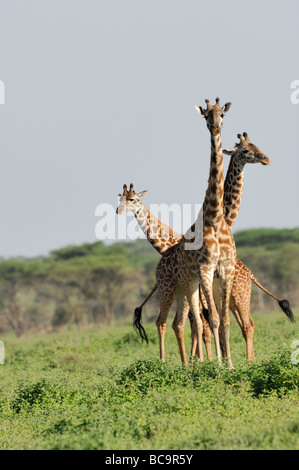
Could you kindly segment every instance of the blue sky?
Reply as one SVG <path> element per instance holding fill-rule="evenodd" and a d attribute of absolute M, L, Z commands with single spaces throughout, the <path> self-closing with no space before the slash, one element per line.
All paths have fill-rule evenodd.
<path fill-rule="evenodd" d="M 224 121 L 222 136 L 224 147 L 233 147 L 238 134 L 247 131 L 251 140 L 271 159 L 271 166 L 246 165 L 243 201 L 233 230 L 257 227 L 298 227 L 298 134 L 299 106 L 291 103 L 291 82 L 299 79 L 298 45 L 299 41 L 299 6 L 297 1 L 253 0 L 249 3 L 232 0 L 208 2 L 193 0 L 186 2 L 174 0 L 152 1 L 122 0 L 0 0 L 0 78 L 5 84 L 5 105 L 0 105 L 1 184 L 0 189 L 0 256 L 38 256 L 65 245 L 95 241 L 96 207 L 102 203 L 116 205 L 123 184 L 133 182 L 137 191 L 150 190 L 144 204 L 194 204 L 203 202 L 209 170 L 210 139 L 204 120 L 195 112 L 194 105 L 219 96 L 222 104 L 231 100 L 232 106 Z"/>

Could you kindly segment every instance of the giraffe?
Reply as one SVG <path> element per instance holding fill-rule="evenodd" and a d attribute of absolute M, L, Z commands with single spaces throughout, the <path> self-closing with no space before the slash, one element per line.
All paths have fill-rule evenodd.
<path fill-rule="evenodd" d="M 256 279 L 252 272 L 241 262 L 237 260 L 235 268 L 235 275 L 232 288 L 234 294 L 230 299 L 229 306 L 239 325 L 246 343 L 246 351 L 247 359 L 253 361 L 255 360 L 254 354 L 253 337 L 255 326 L 250 313 L 251 285 L 251 280 L 260 288 L 275 299 L 291 322 L 295 321 L 294 317 L 287 299 L 279 299 L 261 285 Z M 240 141 L 234 148 L 225 150 L 224 153 L 231 156 L 230 162 L 224 186 L 224 215 L 228 226 L 232 228 L 238 213 L 240 206 L 243 192 L 244 176 L 244 168 L 246 163 L 255 163 L 250 158 L 251 151 L 258 158 L 263 165 L 269 165 L 270 161 L 267 156 L 262 154 L 258 148 L 251 142 L 246 132 L 244 132 L 243 137 L 238 133 L 238 137 Z M 216 278 L 213 285 L 213 289 L 215 301 L 219 310 L 221 303 L 221 287 L 218 279 Z M 194 340 L 196 341 L 195 335 L 193 334 Z M 224 349 L 222 354 L 226 355 Z"/>
<path fill-rule="evenodd" d="M 128 192 L 126 183 L 123 186 L 123 194 L 119 194 L 120 202 L 116 210 L 117 215 L 126 212 L 132 211 L 137 221 L 143 232 L 156 251 L 157 251 L 161 254 L 165 253 L 169 248 L 175 244 L 180 242 L 182 235 L 174 231 L 169 227 L 154 216 L 142 203 L 140 199 L 145 197 L 149 191 L 147 189 L 136 194 L 133 188 L 132 182 Z"/>
<path fill-rule="evenodd" d="M 203 326 L 199 309 L 199 295 L 198 282 L 199 282 L 208 305 L 209 321 L 214 337 L 217 357 L 221 364 L 221 353 L 219 337 L 219 327 L 221 323 L 223 334 L 223 342 L 225 353 L 229 367 L 232 367 L 229 340 L 229 300 L 235 271 L 236 251 L 234 240 L 229 228 L 225 221 L 223 211 L 223 197 L 224 191 L 221 131 L 224 114 L 230 109 L 231 103 L 227 103 L 221 108 L 219 104 L 219 98 L 217 98 L 214 106 L 206 99 L 207 108 L 196 107 L 197 111 L 204 116 L 210 134 L 211 144 L 210 170 L 207 190 L 202 209 L 202 245 L 193 249 L 189 249 L 190 243 L 185 234 L 180 243 L 175 245 L 166 252 L 158 264 L 156 270 L 156 277 L 160 298 L 160 313 L 156 322 L 160 339 L 160 358 L 164 358 L 164 350 L 161 350 L 161 346 L 164 342 L 166 319 L 176 294 L 177 300 L 177 316 L 181 319 L 181 323 L 175 330 L 183 363 L 187 363 L 183 334 L 184 330 L 183 326 L 190 307 L 193 313 L 198 344 L 199 361 L 203 361 L 202 338 Z M 216 271 L 221 281 L 222 299 L 220 318 L 215 305 L 213 294 L 213 278 Z M 196 234 L 196 228 L 201 215 L 193 227 Z"/>
<path fill-rule="evenodd" d="M 280 299 L 263 287 L 257 280 L 251 271 L 241 262 L 237 260 L 235 270 L 235 276 L 232 289 L 234 293 L 230 300 L 230 309 L 234 315 L 242 331 L 246 344 L 246 350 L 247 360 L 255 361 L 254 354 L 253 337 L 255 326 L 250 313 L 251 280 L 261 289 L 276 300 L 283 311 L 292 323 L 295 321 L 294 316 L 291 310 L 289 303 L 286 299 Z M 244 176 L 244 167 L 246 163 L 254 163 L 247 160 L 248 156 L 252 152 L 261 157 L 261 163 L 264 165 L 270 165 L 270 160 L 265 155 L 263 156 L 255 145 L 251 143 L 247 133 L 245 131 L 242 136 L 238 134 L 240 141 L 234 148 L 224 150 L 223 153 L 231 156 L 230 162 L 224 186 L 224 214 L 227 225 L 231 228 L 235 221 L 240 207 L 243 192 Z M 215 301 L 219 309 L 221 304 L 221 287 L 218 279 L 214 279 L 213 289 Z M 242 153 L 243 157 L 239 158 Z M 193 335 L 195 341 L 195 336 Z"/>
<path fill-rule="evenodd" d="M 183 234 L 179 234 L 163 223 L 152 214 L 140 200 L 146 196 L 149 190 L 147 190 L 136 193 L 133 189 L 133 185 L 131 182 L 129 192 L 125 183 L 123 186 L 123 193 L 118 195 L 120 197 L 120 201 L 116 211 L 117 214 L 121 214 L 132 211 L 137 221 L 137 222 L 148 240 L 159 254 L 163 255 L 168 249 L 181 241 Z M 134 325 L 140 334 L 141 338 L 148 341 L 147 336 L 143 327 L 140 322 L 142 307 L 149 299 L 157 289 L 157 285 L 156 284 L 149 294 L 140 306 L 135 311 Z M 203 318 L 202 311 L 200 312 L 203 323 L 203 336 L 206 346 L 206 350 L 208 358 L 212 359 L 211 340 L 211 333 L 209 323 Z M 191 325 L 193 325 L 193 317 L 190 310 L 189 315 L 188 314 Z M 205 338 L 209 338 L 207 342 Z"/>

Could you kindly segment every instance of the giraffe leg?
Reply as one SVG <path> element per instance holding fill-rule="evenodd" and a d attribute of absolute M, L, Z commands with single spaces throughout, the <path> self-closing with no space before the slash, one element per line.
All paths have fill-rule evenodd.
<path fill-rule="evenodd" d="M 203 329 L 202 321 L 200 316 L 199 305 L 198 279 L 185 283 L 184 288 L 190 307 L 191 307 L 194 319 L 194 328 L 196 331 L 197 343 L 198 347 L 198 351 L 199 361 L 203 361 L 202 337 Z"/>
<path fill-rule="evenodd" d="M 234 294 L 232 293 L 230 304 L 230 309 L 235 317 L 239 326 L 241 330 L 246 343 L 246 354 L 247 360 L 251 361 L 255 361 L 254 349 L 253 342 L 253 336 L 255 328 L 255 325 L 250 314 L 250 297 L 249 301 L 243 302 L 237 297 L 234 297 Z"/>
<path fill-rule="evenodd" d="M 250 361 L 254 362 L 255 360 L 254 350 L 253 341 L 253 336 L 255 328 L 255 325 L 252 319 L 250 313 L 249 316 L 248 321 L 244 328 L 246 332 L 247 337 L 246 338 L 246 346 L 247 360 Z"/>
<path fill-rule="evenodd" d="M 160 298 L 160 312 L 158 317 L 156 321 L 156 325 L 158 330 L 159 338 L 160 358 L 164 363 L 165 359 L 165 342 L 166 322 L 168 315 L 169 311 L 174 300 L 175 292 L 175 287 L 172 285 L 172 289 L 168 289 L 167 292 L 159 290 Z"/>
<path fill-rule="evenodd" d="M 184 337 L 184 333 L 185 323 L 188 315 L 189 309 L 189 304 L 183 290 L 176 293 L 177 305 L 177 309 L 175 317 L 173 322 L 172 327 L 174 331 L 178 342 L 182 363 L 187 366 L 187 359 L 185 345 Z"/>
<path fill-rule="evenodd" d="M 207 357 L 208 360 L 212 360 L 213 358 L 212 350 L 211 345 L 212 334 L 211 333 L 211 329 L 208 321 L 202 315 L 203 327 L 203 339 L 205 346 Z"/>
<path fill-rule="evenodd" d="M 189 309 L 188 316 L 190 324 L 191 330 L 191 342 L 192 340 L 191 346 L 191 350 L 190 355 L 191 357 L 196 355 L 197 343 L 197 337 L 196 328 L 192 311 L 189 307 Z"/>
<path fill-rule="evenodd" d="M 211 337 L 212 339 L 211 329 L 209 323 L 206 319 L 202 313 L 202 307 L 201 302 L 199 303 L 200 315 L 203 325 L 203 341 L 205 345 L 207 359 L 212 361 L 213 357 L 211 346 Z M 190 319 L 191 328 L 192 342 L 191 352 L 191 356 L 195 356 L 199 357 L 199 353 L 197 345 L 197 340 L 196 329 L 194 324 L 193 317 L 192 320 Z M 188 316 L 192 317 L 192 312 L 190 311 Z"/>
<path fill-rule="evenodd" d="M 239 325 L 246 343 L 246 352 L 247 360 L 255 361 L 253 341 L 253 337 L 255 326 L 250 313 L 251 291 L 252 288 L 251 279 L 247 269 L 243 272 L 236 271 L 232 288 L 229 306 Z"/>
<path fill-rule="evenodd" d="M 216 307 L 217 310 L 220 317 L 222 310 L 222 294 L 221 283 L 219 278 L 214 278 L 213 285 L 213 294 Z M 224 335 L 223 326 L 221 322 L 220 321 L 219 332 L 220 345 L 222 357 L 224 360 L 226 357 L 226 353 L 224 345 Z"/>
<path fill-rule="evenodd" d="M 211 346 L 211 339 L 212 337 L 211 330 L 208 319 L 206 319 L 203 313 L 203 306 L 208 311 L 208 307 L 204 296 L 202 290 L 201 291 L 201 300 L 199 304 L 200 308 L 201 317 L 203 322 L 203 339 L 205 346 L 207 357 L 208 360 L 212 360 L 213 358 Z"/>
<path fill-rule="evenodd" d="M 211 329 L 213 333 L 215 345 L 216 352 L 216 356 L 218 360 L 219 364 L 221 364 L 221 352 L 219 336 L 219 329 L 220 321 L 218 312 L 215 303 L 213 293 L 213 279 L 214 271 L 212 268 L 208 268 L 204 266 L 200 266 L 200 273 L 201 287 L 208 307 L 209 315 L 209 324 Z"/>
<path fill-rule="evenodd" d="M 224 352 L 228 362 L 229 367 L 233 368 L 231 357 L 230 349 L 229 336 L 230 325 L 229 310 L 229 304 L 233 282 L 234 276 L 234 265 L 233 268 L 229 267 L 225 270 L 225 275 L 221 282 L 222 290 L 222 298 L 221 321 L 221 327 L 223 334 Z"/>

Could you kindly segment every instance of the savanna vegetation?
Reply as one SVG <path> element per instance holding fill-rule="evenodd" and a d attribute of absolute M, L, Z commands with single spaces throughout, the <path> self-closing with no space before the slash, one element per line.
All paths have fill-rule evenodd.
<path fill-rule="evenodd" d="M 256 327 L 254 338 L 256 363 L 246 363 L 245 343 L 234 317 L 231 322 L 231 350 L 235 369 L 221 368 L 213 361 L 193 362 L 186 368 L 181 365 L 175 336 L 170 326 L 172 319 L 170 314 L 166 337 L 166 363 L 159 361 L 158 338 L 154 321 L 158 313 L 157 295 L 144 308 L 144 321 L 149 340 L 149 344 L 143 343 L 132 327 L 132 313 L 154 284 L 154 270 L 159 257 L 145 239 L 130 243 L 120 243 L 108 246 L 100 242 L 62 248 L 43 258 L 1 260 L 0 265 L 0 339 L 5 347 L 5 364 L 0 364 L 0 449 L 128 449 L 132 450 L 237 449 L 299 449 L 299 402 L 298 398 L 299 376 L 299 322 L 290 323 L 275 302 L 253 286 L 252 314 Z M 235 234 L 239 256 L 253 271 L 258 279 L 279 296 L 290 299 L 296 320 L 299 313 L 299 229 L 289 230 L 252 230 Z M 190 351 L 190 330 L 186 327 L 185 340 Z"/>
<path fill-rule="evenodd" d="M 146 326 L 150 344 L 142 343 L 130 324 L 108 328 L 70 328 L 58 333 L 43 335 L 35 333 L 19 339 L 10 332 L 1 336 L 5 344 L 6 362 L 0 368 L 1 391 L 0 398 L 0 449 L 81 449 L 118 450 L 271 449 L 299 449 L 299 365 L 294 363 L 299 357 L 299 350 L 291 347 L 294 340 L 299 338 L 298 322 L 294 325 L 278 312 L 252 315 L 256 324 L 255 341 L 256 363 L 246 364 L 245 343 L 235 320 L 231 326 L 231 346 L 235 369 L 220 368 L 215 362 L 194 363 L 185 368 L 181 364 L 175 337 L 169 325 L 166 335 L 166 361 L 163 365 L 158 358 L 158 338 L 155 325 L 151 323 Z M 190 331 L 186 328 L 186 344 L 190 348 Z"/>

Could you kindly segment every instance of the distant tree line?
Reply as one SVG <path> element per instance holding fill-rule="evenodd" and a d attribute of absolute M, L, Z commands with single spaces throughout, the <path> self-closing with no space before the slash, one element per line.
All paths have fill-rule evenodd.
<path fill-rule="evenodd" d="M 258 229 L 242 231 L 234 234 L 237 248 L 237 255 L 254 274 L 263 285 L 272 292 L 279 297 L 287 298 L 290 302 L 293 308 L 299 307 L 299 228 L 294 229 Z M 260 289 L 253 287 L 252 299 L 251 303 L 252 311 L 262 311 L 274 308 L 273 301 L 270 297 L 264 294 Z"/>
<path fill-rule="evenodd" d="M 73 326 L 77 327 L 110 326 L 117 322 L 125 321 L 132 316 L 134 309 L 145 297 L 155 283 L 155 268 L 160 258 L 147 241 L 142 238 L 133 242 L 107 245 L 101 242 L 66 247 L 51 252 L 49 256 L 30 259 L 1 259 L 0 264 L 0 332 L 12 330 L 19 337 L 32 332 L 38 331 L 46 333 Z M 299 307 L 299 229 L 285 230 L 262 229 L 241 231 L 235 234 L 238 257 L 250 268 L 261 283 L 278 296 L 286 298 L 290 301 L 293 308 Z M 259 289 L 253 286 L 252 305 L 252 312 L 272 309 L 276 308 L 276 303 Z M 146 306 L 145 313 L 148 319 L 156 318 L 158 314 L 158 296 L 156 293 Z"/>

